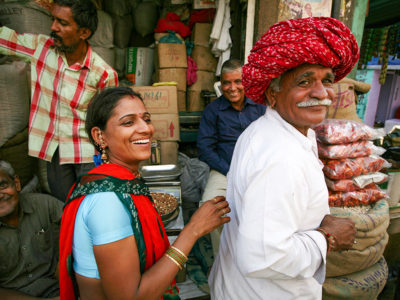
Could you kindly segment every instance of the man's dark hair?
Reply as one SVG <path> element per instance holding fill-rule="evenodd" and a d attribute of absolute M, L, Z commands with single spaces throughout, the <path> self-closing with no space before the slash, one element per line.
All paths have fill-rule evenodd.
<path fill-rule="evenodd" d="M 112 114 L 114 109 L 117 105 L 118 101 L 124 97 L 129 96 L 138 98 L 143 101 L 141 94 L 137 93 L 128 87 L 111 87 L 105 89 L 95 96 L 89 105 L 87 112 L 85 125 L 85 129 L 91 142 L 99 152 L 101 151 L 100 147 L 95 142 L 91 134 L 92 127 L 97 127 L 101 130 L 105 130 L 106 125 Z"/>
<path fill-rule="evenodd" d="M 87 28 L 92 32 L 88 39 L 90 39 L 93 35 L 97 29 L 98 23 L 98 19 L 96 6 L 94 4 L 91 0 L 54 0 L 53 3 L 62 6 L 70 7 L 73 17 L 79 28 Z"/>
<path fill-rule="evenodd" d="M 233 72 L 237 70 L 240 70 L 241 73 L 242 64 L 243 65 L 240 60 L 236 59 L 229 59 L 222 64 L 221 70 L 221 74 Z"/>

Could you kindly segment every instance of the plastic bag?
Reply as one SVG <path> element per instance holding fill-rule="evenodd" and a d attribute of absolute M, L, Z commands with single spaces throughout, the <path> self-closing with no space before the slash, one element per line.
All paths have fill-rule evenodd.
<path fill-rule="evenodd" d="M 359 190 L 363 188 L 370 188 L 372 184 L 380 184 L 388 180 L 388 175 L 380 172 L 376 172 L 374 173 L 370 173 L 365 175 L 361 175 L 350 179 L 332 180 L 328 178 L 325 178 L 326 183 L 329 190 L 334 191 L 338 191 L 347 192 Z"/>
<path fill-rule="evenodd" d="M 391 165 L 386 160 L 380 157 L 371 155 L 372 156 L 353 158 L 349 158 L 338 160 L 329 160 L 323 161 L 324 165 L 323 171 L 326 177 L 336 180 L 343 179 L 347 179 L 362 175 L 369 173 L 377 172 L 385 167 L 389 167 Z"/>
<path fill-rule="evenodd" d="M 191 31 L 189 27 L 180 21 L 180 18 L 176 13 L 170 12 L 166 15 L 165 19 L 162 18 L 158 20 L 157 25 L 157 26 L 154 30 L 154 32 L 158 33 L 167 32 L 167 30 L 170 30 L 178 33 L 181 37 L 185 38 L 191 34 Z"/>
<path fill-rule="evenodd" d="M 350 143 L 355 142 L 361 140 L 370 140 L 375 138 L 379 135 L 377 131 L 365 124 L 354 121 L 337 119 L 326 119 L 321 123 L 315 126 L 314 128 L 318 140 L 326 144 L 339 144 Z"/>
<path fill-rule="evenodd" d="M 182 169 L 182 173 L 180 177 L 181 185 L 181 190 L 182 200 L 186 202 L 198 202 L 201 200 L 201 196 L 203 192 L 208 179 L 209 173 L 209 166 L 205 163 L 196 158 L 190 158 L 186 155 L 180 152 L 178 154 L 178 162 Z"/>
<path fill-rule="evenodd" d="M 376 146 L 370 141 L 360 141 L 347 144 L 341 144 L 333 145 L 325 144 L 318 142 L 318 153 L 321 158 L 336 159 L 349 158 L 353 158 L 365 156 L 368 156 L 372 154 L 381 155 L 386 151 L 384 148 Z"/>
<path fill-rule="evenodd" d="M 329 191 L 329 206 L 334 207 L 342 206 L 349 207 L 367 205 L 374 203 L 380 199 L 387 198 L 387 194 L 381 190 L 375 185 L 374 188 L 363 189 L 358 191 L 346 192 L 337 192 Z"/>
<path fill-rule="evenodd" d="M 354 183 L 358 186 L 362 188 L 363 188 L 372 183 L 379 184 L 383 183 L 387 181 L 389 176 L 386 174 L 379 172 L 374 172 L 376 173 L 372 173 L 364 175 L 363 175 L 353 178 Z"/>
<path fill-rule="evenodd" d="M 184 42 L 178 38 L 174 31 L 168 30 L 168 35 L 164 36 L 160 38 L 159 43 L 174 43 L 181 44 Z"/>
<path fill-rule="evenodd" d="M 362 188 L 357 185 L 352 179 L 330 180 L 329 178 L 325 178 L 326 183 L 328 188 L 330 191 L 339 192 L 347 192 L 356 191 L 362 189 Z M 369 183 L 371 184 L 363 187 L 364 188 L 369 188 L 371 187 L 373 183 Z"/>

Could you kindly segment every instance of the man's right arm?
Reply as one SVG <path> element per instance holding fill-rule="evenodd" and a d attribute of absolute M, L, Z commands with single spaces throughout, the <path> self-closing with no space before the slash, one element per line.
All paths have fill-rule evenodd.
<path fill-rule="evenodd" d="M 0 54 L 7 55 L 17 56 L 25 61 L 30 62 L 31 58 L 34 53 L 37 46 L 37 42 L 38 40 L 37 35 L 33 34 L 19 34 L 13 30 L 7 27 L 3 26 L 0 29 Z"/>
<path fill-rule="evenodd" d="M 41 299 L 54 300 L 58 300 L 59 298 L 60 297 L 48 298 L 42 298 L 30 296 L 20 292 L 13 290 L 8 289 L 0 288 L 0 299 L 5 300 L 36 300 Z"/>

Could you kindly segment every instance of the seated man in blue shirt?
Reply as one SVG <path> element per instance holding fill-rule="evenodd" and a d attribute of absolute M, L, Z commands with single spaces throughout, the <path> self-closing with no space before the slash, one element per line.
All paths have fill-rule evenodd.
<path fill-rule="evenodd" d="M 203 112 L 198 133 L 198 138 L 197 143 L 199 159 L 207 163 L 211 170 L 209 176 L 202 198 L 200 205 L 216 196 L 225 196 L 227 183 L 226 175 L 229 169 L 234 148 L 239 135 L 255 120 L 265 113 L 266 108 L 264 105 L 256 104 L 244 95 L 244 88 L 241 81 L 242 77 L 242 65 L 240 61 L 235 59 L 227 60 L 222 66 L 221 73 L 221 87 L 223 95 L 207 105 Z M 211 234 L 211 238 L 214 256 L 218 253 L 219 243 L 219 239 L 222 228 L 214 230 Z"/>

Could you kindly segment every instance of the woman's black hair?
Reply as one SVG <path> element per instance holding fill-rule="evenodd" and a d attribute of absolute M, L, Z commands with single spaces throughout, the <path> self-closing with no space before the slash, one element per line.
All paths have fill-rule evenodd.
<path fill-rule="evenodd" d="M 53 2 L 61 6 L 65 6 L 70 8 L 73 16 L 73 18 L 79 27 L 80 28 L 86 28 L 90 29 L 91 35 L 87 38 L 90 39 L 97 30 L 98 23 L 98 19 L 97 10 L 95 4 L 90 0 L 54 0 Z"/>
<path fill-rule="evenodd" d="M 142 102 L 143 100 L 140 94 L 135 92 L 131 88 L 127 87 L 111 87 L 103 90 L 99 94 L 94 97 L 89 105 L 87 112 L 85 124 L 85 129 L 90 141 L 95 147 L 99 151 L 101 151 L 100 147 L 96 143 L 91 135 L 91 131 L 93 127 L 98 127 L 102 130 L 105 130 L 108 121 L 112 114 L 114 109 L 121 98 L 128 96 L 139 98 Z"/>

